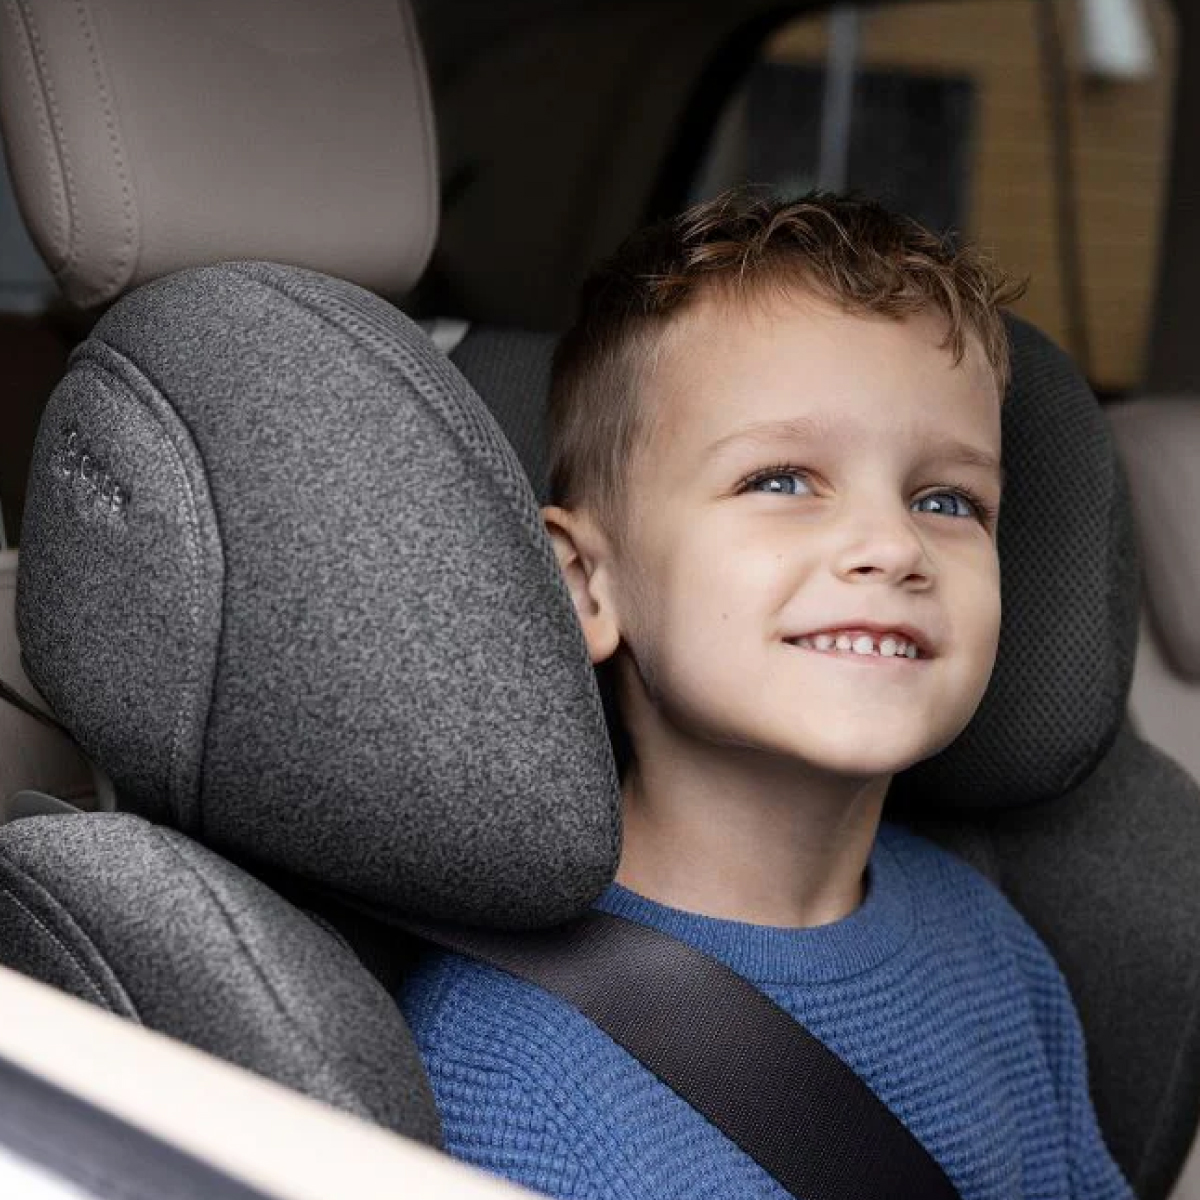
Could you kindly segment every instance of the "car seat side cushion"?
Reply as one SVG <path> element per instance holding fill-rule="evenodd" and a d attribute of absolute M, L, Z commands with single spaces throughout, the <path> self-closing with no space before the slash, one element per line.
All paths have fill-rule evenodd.
<path fill-rule="evenodd" d="M 375 1124 L 432 1145 L 441 1144 L 440 1120 L 412 1037 L 393 1000 L 345 945 L 248 873 L 173 830 L 118 812 L 23 817 L 0 828 L 0 963 Z"/>
<path fill-rule="evenodd" d="M 4 947 L 3 960 L 5 965 L 129 1019 L 140 1020 L 135 1004 L 116 976 L 105 955 L 64 904 L 15 858 L 0 846 L 0 946 Z"/>

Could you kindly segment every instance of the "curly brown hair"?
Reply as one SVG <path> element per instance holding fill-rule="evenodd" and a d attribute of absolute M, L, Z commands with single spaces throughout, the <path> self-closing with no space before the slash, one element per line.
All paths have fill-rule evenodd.
<path fill-rule="evenodd" d="M 976 248 L 958 245 L 869 200 L 817 192 L 785 202 L 757 189 L 737 189 L 633 234 L 583 285 L 578 315 L 556 350 L 549 402 L 550 492 L 552 502 L 568 506 L 591 504 L 611 531 L 617 529 L 623 471 L 645 427 L 645 414 L 638 402 L 639 385 L 671 322 L 700 297 L 718 293 L 739 301 L 800 292 L 838 305 L 849 313 L 881 315 L 899 320 L 929 312 L 945 317 L 944 348 L 960 363 L 972 335 L 980 342 L 1002 398 L 1010 375 L 1008 345 L 999 307 L 1020 297 L 1025 284 L 1010 280 Z"/>

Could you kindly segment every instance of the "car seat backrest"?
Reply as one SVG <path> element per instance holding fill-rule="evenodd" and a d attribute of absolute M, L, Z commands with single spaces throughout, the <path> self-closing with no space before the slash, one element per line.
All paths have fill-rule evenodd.
<path fill-rule="evenodd" d="M 1200 531 L 1193 516 L 1200 508 L 1200 490 L 1195 465 L 1200 454 L 1200 401 L 1192 396 L 1138 399 L 1108 406 L 1107 411 L 1130 484 L 1143 567 L 1143 607 L 1138 658 L 1131 691 L 1130 713 L 1145 737 L 1168 752 L 1200 780 L 1200 742 L 1195 735 L 1200 725 L 1200 622 L 1196 615 L 1200 594 Z"/>
<path fill-rule="evenodd" d="M 188 265 L 247 257 L 282 260 L 327 270 L 384 292 L 401 293 L 417 280 L 432 248 L 437 226 L 436 150 L 429 94 L 413 15 L 407 0 L 260 0 L 256 3 L 146 5 L 138 0 L 82 0 L 75 4 L 23 3 L 0 7 L 0 116 L 15 192 L 31 236 L 69 300 L 83 307 L 104 304 L 134 285 Z"/>
<path fill-rule="evenodd" d="M 553 352 L 558 339 L 556 334 L 468 325 L 448 350 L 450 358 L 485 402 L 517 454 L 540 502 L 547 502 L 548 476 L 545 418 Z"/>

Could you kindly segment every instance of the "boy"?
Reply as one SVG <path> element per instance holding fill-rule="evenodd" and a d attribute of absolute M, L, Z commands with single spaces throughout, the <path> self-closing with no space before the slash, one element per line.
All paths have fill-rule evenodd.
<path fill-rule="evenodd" d="M 734 192 L 633 237 L 585 287 L 580 317 L 557 353 L 551 401 L 552 504 L 543 513 L 595 663 L 611 663 L 631 756 L 622 781 L 624 842 L 617 879 L 597 907 L 657 927 L 727 963 L 785 1008 L 846 1061 L 935 1157 L 965 1200 L 1131 1196 L 1104 1147 L 1089 1100 L 1081 1032 L 1062 978 L 1037 938 L 991 886 L 948 853 L 880 819 L 891 776 L 946 746 L 970 720 L 994 665 L 1000 613 L 996 526 L 1000 495 L 1000 408 L 1009 366 L 998 306 L 1017 293 L 984 261 L 871 204 L 821 195 L 786 204 Z M 550 1194 L 566 1197 L 783 1197 L 783 1189 L 752 1160 L 578 1013 L 526 984 L 454 956 L 437 957 L 410 981 L 401 999 L 429 1068 L 451 1153 Z"/>

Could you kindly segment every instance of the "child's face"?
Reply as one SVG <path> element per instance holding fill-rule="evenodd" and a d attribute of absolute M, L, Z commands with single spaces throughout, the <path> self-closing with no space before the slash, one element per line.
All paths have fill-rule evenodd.
<path fill-rule="evenodd" d="M 993 515 L 1000 502 L 1000 408 L 994 380 L 975 340 L 959 366 L 940 345 L 944 325 L 932 315 L 904 321 L 849 315 L 816 300 L 784 301 L 751 310 L 712 300 L 699 305 L 673 328 L 642 391 L 650 429 L 628 468 L 624 533 L 613 553 L 611 585 L 620 637 L 636 668 L 625 675 L 643 695 L 626 709 L 636 747 L 639 708 L 687 737 L 781 755 L 833 773 L 867 778 L 891 774 L 940 750 L 964 727 L 981 699 L 994 662 L 1000 615 L 999 576 Z"/>

